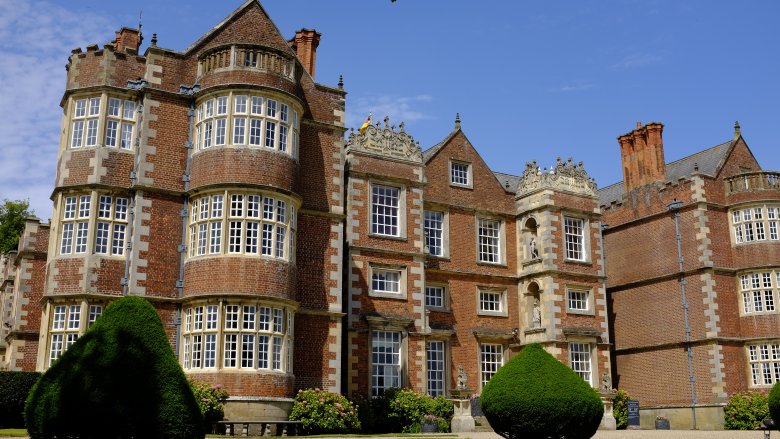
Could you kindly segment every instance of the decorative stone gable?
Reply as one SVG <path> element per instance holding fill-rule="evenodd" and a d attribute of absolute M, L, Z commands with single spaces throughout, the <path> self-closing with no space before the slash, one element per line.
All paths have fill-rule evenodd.
<path fill-rule="evenodd" d="M 556 165 L 548 170 L 540 168 L 535 161 L 526 164 L 525 170 L 519 181 L 516 194 L 517 194 L 517 199 L 542 189 L 551 189 L 592 196 L 596 197 L 596 191 L 597 187 L 594 179 L 589 176 L 585 170 L 582 162 L 574 163 L 571 158 L 564 162 L 558 156 Z"/>
<path fill-rule="evenodd" d="M 396 132 L 396 125 L 389 126 L 389 117 L 384 117 L 384 127 L 378 122 L 374 125 L 369 124 L 362 133 L 352 130 L 349 135 L 346 147 L 348 152 L 362 152 L 372 155 L 402 160 L 412 162 L 418 164 L 422 164 L 422 151 L 418 142 L 415 141 L 412 136 L 405 132 L 403 122 L 400 123 Z"/>

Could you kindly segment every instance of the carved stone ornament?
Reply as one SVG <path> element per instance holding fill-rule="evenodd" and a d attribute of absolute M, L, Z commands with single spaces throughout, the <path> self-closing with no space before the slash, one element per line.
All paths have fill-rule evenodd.
<path fill-rule="evenodd" d="M 526 164 L 526 168 L 520 179 L 517 189 L 517 196 L 520 197 L 540 189 L 546 188 L 571 192 L 595 196 L 597 187 L 594 179 L 589 176 L 585 170 L 582 162 L 574 163 L 571 158 L 564 162 L 558 156 L 556 165 L 548 169 L 539 167 L 535 161 Z"/>
<path fill-rule="evenodd" d="M 356 151 L 418 163 L 422 163 L 422 151 L 418 142 L 415 141 L 412 136 L 405 132 L 403 122 L 400 123 L 397 132 L 395 125 L 389 126 L 389 117 L 385 117 L 383 128 L 378 121 L 375 125 L 369 125 L 362 134 L 353 130 L 349 133 L 347 144 L 347 151 Z"/>

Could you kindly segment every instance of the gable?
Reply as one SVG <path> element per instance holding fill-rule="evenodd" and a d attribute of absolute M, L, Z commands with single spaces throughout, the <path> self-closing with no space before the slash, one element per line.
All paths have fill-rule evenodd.
<path fill-rule="evenodd" d="M 456 130 L 437 146 L 435 151 L 427 157 L 425 173 L 427 181 L 424 200 L 428 202 L 467 207 L 490 212 L 514 214 L 514 203 L 513 194 L 501 184 L 462 131 Z M 460 185 L 452 184 L 450 178 L 450 169 L 452 162 L 469 166 L 469 185 Z"/>
<path fill-rule="evenodd" d="M 283 52 L 296 55 L 258 0 L 248 0 L 184 51 L 186 53 L 200 53 L 212 47 L 227 44 L 247 44 L 260 45 L 276 49 Z"/>
<path fill-rule="evenodd" d="M 742 137 L 740 135 L 733 143 L 732 147 L 721 163 L 718 170 L 717 177 L 723 179 L 741 173 L 759 171 L 762 169 Z"/>

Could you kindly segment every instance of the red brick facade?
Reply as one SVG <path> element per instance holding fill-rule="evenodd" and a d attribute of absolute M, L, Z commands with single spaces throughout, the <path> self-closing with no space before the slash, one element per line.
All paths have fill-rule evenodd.
<path fill-rule="evenodd" d="M 4 368 L 44 371 L 94 320 L 111 300 L 124 294 L 144 296 L 157 306 L 173 347 L 187 375 L 223 386 L 241 401 L 289 403 L 297 388 L 321 387 L 355 396 L 375 395 L 394 385 L 446 396 L 460 384 L 476 394 L 495 371 L 528 343 L 537 342 L 595 386 L 625 388 L 647 409 L 690 404 L 674 221 L 666 205 L 679 200 L 679 213 L 698 403 L 718 407 L 734 392 L 755 388 L 748 348 L 779 343 L 777 314 L 780 250 L 768 221 L 780 214 L 777 174 L 763 173 L 741 137 L 677 163 L 664 164 L 662 124 L 652 123 L 618 138 L 626 182 L 598 190 L 580 162 L 560 161 L 548 170 L 531 163 L 516 176 L 492 172 L 456 122 L 454 130 L 439 144 L 423 152 L 403 127 L 380 122 L 345 137 L 345 91 L 313 82 L 319 33 L 302 28 L 291 41 L 283 37 L 257 1 L 249 1 L 182 53 L 152 45 L 139 55 L 140 35 L 133 29 L 121 28 L 114 43 L 74 51 L 70 56 L 51 225 L 29 223 L 18 252 L 4 266 L 3 306 L 17 318 L 4 347 Z M 754 209 L 736 219 L 734 211 L 761 208 L 763 238 L 759 240 Z M 752 223 L 742 226 L 742 242 L 736 243 L 735 220 Z M 755 293 L 760 303 L 744 302 Z"/>

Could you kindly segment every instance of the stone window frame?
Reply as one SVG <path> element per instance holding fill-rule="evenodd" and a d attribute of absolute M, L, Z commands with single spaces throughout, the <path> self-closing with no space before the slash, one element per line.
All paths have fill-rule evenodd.
<path fill-rule="evenodd" d="M 566 290 L 566 310 L 568 314 L 591 315 L 595 315 L 594 293 L 594 289 L 592 286 L 580 285 L 566 285 L 565 292 Z M 586 297 L 584 298 L 585 308 L 573 308 L 570 306 L 572 302 L 571 294 L 577 292 L 584 293 Z"/>
<path fill-rule="evenodd" d="M 47 332 L 45 363 L 50 367 L 54 361 L 67 351 L 102 314 L 104 309 L 104 303 L 99 301 L 80 300 L 78 301 L 65 301 L 49 302 L 44 309 L 45 325 L 40 329 Z"/>
<path fill-rule="evenodd" d="M 507 288 L 503 288 L 494 286 L 477 286 L 476 293 L 477 315 L 484 316 L 504 317 L 508 317 L 508 299 Z M 495 294 L 499 296 L 498 304 L 499 306 L 499 310 L 491 310 L 483 309 L 483 295 L 491 294 Z"/>
<path fill-rule="evenodd" d="M 182 309 L 183 321 L 180 348 L 180 363 L 185 371 L 224 371 L 252 373 L 293 374 L 294 324 L 295 308 L 288 304 L 266 301 L 235 300 L 209 301 L 194 301 Z M 214 366 L 206 364 L 206 344 L 208 335 L 213 335 Z M 209 327 L 208 307 L 216 307 L 216 319 L 213 327 Z M 200 360 L 196 365 L 192 354 L 196 351 L 195 338 L 198 337 Z M 237 320 L 229 318 L 228 307 L 238 306 Z M 246 343 L 251 343 L 251 355 L 245 355 Z M 229 364 L 228 352 L 232 352 L 233 365 Z M 261 342 L 264 338 L 265 349 L 261 352 Z"/>
<path fill-rule="evenodd" d="M 424 289 L 424 298 L 425 308 L 433 311 L 450 312 L 450 294 L 449 285 L 445 283 L 437 282 L 426 282 Z M 442 306 L 438 306 L 428 305 L 428 288 L 437 288 L 441 289 L 442 299 Z"/>
<path fill-rule="evenodd" d="M 78 94 L 69 97 L 67 107 L 67 127 L 65 135 L 67 149 L 76 150 L 99 147 L 109 148 L 116 151 L 133 152 L 137 133 L 136 113 L 141 109 L 134 96 L 105 92 L 100 93 Z M 119 106 L 116 114 L 109 114 L 111 101 L 119 101 Z M 113 132 L 113 146 L 109 142 L 111 132 Z M 129 138 L 125 138 L 125 133 L 129 127 Z M 94 129 L 94 134 L 89 132 Z M 112 123 L 115 128 L 111 129 Z"/>
<path fill-rule="evenodd" d="M 746 343 L 744 346 L 747 370 L 746 371 L 748 384 L 750 388 L 770 388 L 780 380 L 780 341 L 776 340 L 755 340 Z"/>
<path fill-rule="evenodd" d="M 472 189 L 473 187 L 473 167 L 471 163 L 465 161 L 453 159 L 449 159 L 449 164 L 448 168 L 449 172 L 449 186 Z M 463 169 L 457 170 L 457 176 L 456 174 L 456 167 L 465 167 L 465 177 L 463 177 L 459 174 L 464 174 Z M 461 179 L 465 178 L 466 182 L 454 181 L 457 179 Z"/>
<path fill-rule="evenodd" d="M 425 342 L 426 374 L 426 393 L 431 396 L 434 397 L 441 395 L 446 397 L 448 394 L 449 386 L 450 364 L 450 349 L 448 340 L 441 338 L 430 338 Z M 441 351 L 441 370 L 434 371 L 441 373 L 441 378 L 432 379 L 431 372 L 431 360 L 429 356 L 431 343 L 440 343 L 442 348 Z M 441 382 L 441 387 L 440 391 L 435 391 L 431 394 L 431 385 L 432 381 Z"/>
<path fill-rule="evenodd" d="M 187 257 L 189 260 L 205 257 L 242 256 L 293 262 L 296 256 L 297 212 L 300 204 L 296 199 L 274 192 L 225 189 L 227 190 L 204 192 L 189 199 L 188 243 Z M 217 203 L 219 207 L 215 208 L 214 198 L 222 199 Z M 249 229 L 253 229 L 253 239 L 249 237 Z M 255 252 L 249 252 L 248 248 L 254 248 Z M 236 213 L 236 208 L 240 209 L 240 213 Z M 238 223 L 240 228 L 233 227 Z M 215 246 L 215 238 L 219 242 Z"/>
<path fill-rule="evenodd" d="M 300 119 L 303 109 L 287 96 L 266 91 L 259 93 L 254 90 L 237 89 L 208 94 L 200 97 L 196 103 L 196 114 L 193 135 L 194 154 L 215 148 L 233 147 L 238 148 L 253 148 L 285 154 L 297 160 L 298 156 L 300 136 Z M 218 121 L 223 121 L 223 141 L 218 143 Z M 220 100 L 225 100 L 224 112 L 221 112 Z"/>
<path fill-rule="evenodd" d="M 476 259 L 478 264 L 483 264 L 501 266 L 506 266 L 506 223 L 505 219 L 494 215 L 478 213 L 476 216 L 475 227 Z M 481 226 L 483 222 L 495 222 L 499 224 L 497 230 L 499 236 L 495 237 L 484 235 L 485 239 L 497 239 L 496 249 L 495 253 L 482 252 L 483 243 L 482 241 L 483 235 L 479 232 L 486 227 Z M 492 261 L 486 260 L 484 255 L 492 255 L 496 260 Z M 485 245 L 491 246 L 491 244 L 486 242 Z"/>
<path fill-rule="evenodd" d="M 129 225 L 129 215 L 131 207 L 131 198 L 122 196 L 111 192 L 90 191 L 59 193 L 57 200 L 57 208 L 54 216 L 58 218 L 56 234 L 57 238 L 56 255 L 62 257 L 69 257 L 96 254 L 108 258 L 124 259 L 127 253 L 126 248 L 129 238 L 127 232 Z M 102 199 L 106 197 L 111 197 L 111 208 L 107 215 L 104 214 Z M 105 239 L 106 252 L 100 251 L 99 241 Z M 100 224 L 108 224 L 108 230 L 103 229 Z M 104 231 L 109 235 L 102 236 Z"/>
<path fill-rule="evenodd" d="M 484 386 L 507 361 L 507 348 L 505 343 L 494 340 L 480 340 L 478 344 L 478 369 L 479 374 L 478 381 L 480 392 Z M 495 370 L 488 370 L 486 366 L 495 365 Z M 486 362 L 487 355 L 491 361 Z M 497 355 L 501 357 L 496 362 Z M 489 374 L 489 378 L 484 378 Z"/>
<path fill-rule="evenodd" d="M 569 212 L 562 212 L 562 241 L 563 257 L 565 261 L 590 264 L 591 262 L 591 246 L 590 227 L 591 223 L 589 218 L 583 215 L 580 215 Z M 581 222 L 581 235 L 579 235 L 582 241 L 578 251 L 582 254 L 580 259 L 570 257 L 569 244 L 568 236 L 577 236 L 567 232 L 567 220 L 576 221 Z"/>
<path fill-rule="evenodd" d="M 408 295 L 407 290 L 407 266 L 393 265 L 377 263 L 369 263 L 369 270 L 367 279 L 369 296 L 374 297 L 406 300 Z M 394 272 L 399 274 L 399 281 L 398 279 L 399 288 L 399 292 L 392 292 L 380 290 L 374 290 L 373 285 L 374 276 L 375 272 Z"/>
<path fill-rule="evenodd" d="M 387 239 L 405 240 L 407 238 L 406 215 L 406 186 L 403 184 L 377 180 L 371 180 L 369 183 L 368 193 L 369 207 L 367 210 L 367 220 L 369 236 L 378 238 Z M 380 187 L 398 190 L 396 220 L 397 234 L 387 234 L 375 232 L 374 209 L 375 205 L 374 200 L 374 189 Z M 387 215 L 387 217 L 392 217 L 392 215 Z M 376 223 L 377 226 L 381 224 Z"/>
<path fill-rule="evenodd" d="M 780 299 L 780 268 L 768 268 L 763 270 L 754 270 L 739 272 L 736 276 L 737 290 L 740 294 L 740 316 L 767 315 L 778 314 L 778 299 Z M 760 304 L 760 310 L 757 310 L 757 304 Z"/>
<path fill-rule="evenodd" d="M 446 209 L 441 209 L 432 207 L 424 209 L 423 218 L 424 248 L 426 254 L 434 257 L 447 259 L 450 257 L 449 244 L 449 211 Z M 431 253 L 428 246 L 429 236 L 429 227 L 427 227 L 429 222 L 427 217 L 428 213 L 437 213 L 441 215 L 441 235 L 440 254 Z"/>
<path fill-rule="evenodd" d="M 405 363 L 407 355 L 407 350 L 408 336 L 404 331 L 389 325 L 388 327 L 372 327 L 368 334 L 369 338 L 369 374 L 370 380 L 368 388 L 370 398 L 380 396 L 387 389 L 393 387 L 403 388 L 407 381 L 405 376 L 406 372 Z M 376 376 L 374 367 L 377 365 L 374 360 L 375 339 L 374 334 L 387 334 L 398 335 L 398 354 L 392 353 L 389 355 L 398 355 L 398 364 L 383 363 L 379 363 L 380 366 L 398 366 L 398 383 L 394 386 L 392 382 L 390 386 L 385 385 L 379 386 L 378 381 L 375 386 L 374 377 L 380 377 L 378 368 Z M 392 340 L 391 343 L 396 343 Z M 377 352 L 378 356 L 381 353 Z"/>
<path fill-rule="evenodd" d="M 737 206 L 731 208 L 728 213 L 731 232 L 731 236 L 735 245 L 750 244 L 761 242 L 780 241 L 780 204 L 763 203 Z"/>
<path fill-rule="evenodd" d="M 594 358 L 596 358 L 596 352 L 595 345 L 592 340 L 569 340 L 567 345 L 568 349 L 568 355 L 569 367 L 582 378 L 586 382 L 592 386 L 594 385 L 594 378 L 596 374 L 597 368 L 595 367 Z M 585 347 L 583 351 L 577 352 L 577 354 L 587 354 L 587 359 L 585 360 L 575 357 L 574 346 Z M 578 366 L 587 364 L 587 370 Z M 584 374 L 590 374 L 587 379 Z"/>

